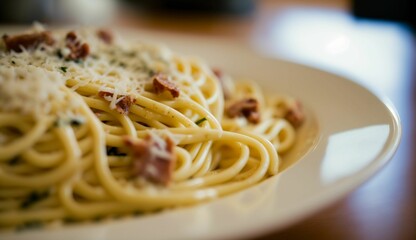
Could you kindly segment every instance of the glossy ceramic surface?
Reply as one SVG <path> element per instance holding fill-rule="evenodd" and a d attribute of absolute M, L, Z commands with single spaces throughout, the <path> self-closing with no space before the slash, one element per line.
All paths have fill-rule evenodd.
<path fill-rule="evenodd" d="M 282 228 L 307 216 L 347 194 L 374 174 L 391 158 L 398 146 L 401 134 L 401 127 L 397 113 L 387 99 L 375 95 L 364 87 L 344 78 L 332 74 L 289 62 L 264 58 L 251 51 L 248 47 L 224 40 L 176 36 L 145 32 L 124 32 L 128 37 L 163 42 L 176 51 L 184 54 L 195 55 L 207 60 L 212 66 L 219 67 L 234 76 L 257 81 L 270 94 L 281 93 L 297 97 L 303 102 L 308 112 L 309 120 L 301 130 L 301 135 L 293 152 L 286 157 L 282 173 L 244 191 L 207 203 L 133 218 L 119 219 L 114 221 L 30 231 L 13 234 L 0 235 L 1 239 L 166 239 L 189 239 L 238 238 L 254 236 L 269 230 Z"/>

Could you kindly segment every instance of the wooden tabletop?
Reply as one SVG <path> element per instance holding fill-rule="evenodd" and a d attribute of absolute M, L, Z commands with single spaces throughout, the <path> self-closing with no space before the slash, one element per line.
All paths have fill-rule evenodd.
<path fill-rule="evenodd" d="M 416 239 L 416 151 L 414 147 L 416 138 L 415 125 L 416 81 L 415 39 L 410 30 L 403 25 L 386 21 L 355 19 L 351 13 L 351 7 L 347 0 L 308 0 L 280 1 L 262 0 L 257 2 L 256 10 L 251 14 L 243 16 L 175 16 L 168 14 L 156 14 L 135 10 L 123 10 L 116 19 L 118 24 L 125 26 L 191 35 L 212 36 L 230 38 L 236 41 L 245 41 L 262 54 L 266 53 L 273 56 L 287 59 L 346 76 L 369 87 L 377 93 L 386 96 L 392 101 L 399 113 L 403 129 L 401 144 L 391 162 L 367 182 L 341 200 L 311 216 L 285 229 L 275 232 L 266 233 L 257 239 Z"/>

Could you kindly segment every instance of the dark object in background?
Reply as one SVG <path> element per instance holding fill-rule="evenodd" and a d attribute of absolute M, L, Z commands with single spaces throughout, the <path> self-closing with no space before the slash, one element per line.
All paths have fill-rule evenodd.
<path fill-rule="evenodd" d="M 192 14 L 211 14 L 215 15 L 219 14 L 230 15 L 248 15 L 255 11 L 255 0 L 126 0 L 126 1 L 139 7 L 144 10 L 158 11 L 169 12 L 178 12 Z"/>
<path fill-rule="evenodd" d="M 45 21 L 44 16 L 46 13 L 47 6 L 47 2 L 42 0 L 33 0 L 29 1 L 21 0 L 1 0 L 0 15 L 0 22 L 11 23 L 27 23 L 35 21 Z"/>
<path fill-rule="evenodd" d="M 408 23 L 414 30 L 416 26 L 415 18 L 414 16 L 416 12 L 415 0 L 352 0 L 352 6 L 353 14 L 358 17 L 379 19 L 396 21 Z"/>
<path fill-rule="evenodd" d="M 64 24 L 103 25 L 111 21 L 117 8 L 117 0 L 88 0 L 84 1 L 78 0 L 77 1 L 71 0 L 1 0 L 0 13 L 0 23 L 15 24 L 32 24 L 33 22 L 37 22 L 57 24 Z"/>

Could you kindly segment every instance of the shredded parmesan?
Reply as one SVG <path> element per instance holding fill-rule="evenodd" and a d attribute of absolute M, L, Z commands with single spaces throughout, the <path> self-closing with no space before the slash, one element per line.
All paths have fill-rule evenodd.
<path fill-rule="evenodd" d="M 62 57 L 70 51 L 65 44 L 65 37 L 68 31 L 51 32 L 55 42 L 52 46 L 41 44 L 35 49 L 24 50 L 18 53 L 4 49 L 0 50 L 0 83 L 1 87 L 0 94 L 0 108 L 4 111 L 16 111 L 26 114 L 37 115 L 51 112 L 52 108 L 50 98 L 59 99 L 61 94 L 60 88 L 66 85 L 72 92 L 87 84 L 96 84 L 101 90 L 114 94 L 105 99 L 110 102 L 110 108 L 115 109 L 117 104 L 122 98 L 130 93 L 141 93 L 153 74 L 157 72 L 169 73 L 172 66 L 171 53 L 167 48 L 148 44 L 123 41 L 115 41 L 110 45 L 101 40 L 94 30 L 85 29 L 75 32 L 78 39 L 90 45 L 90 53 L 83 61 L 70 61 Z M 68 79 L 77 83 L 71 86 L 67 86 Z M 36 26 L 34 33 L 43 30 Z"/>
<path fill-rule="evenodd" d="M 0 110 L 7 112 L 12 112 L 19 111 L 24 114 L 28 114 L 36 116 L 42 115 L 51 112 L 52 108 L 51 100 L 57 103 L 62 103 L 64 99 L 62 93 L 63 82 L 61 81 L 58 73 L 48 71 L 44 69 L 32 66 L 7 68 L 9 67 L 0 66 Z"/>
<path fill-rule="evenodd" d="M 150 131 L 149 130 L 149 135 L 151 135 L 151 139 L 156 143 L 153 145 L 151 145 L 150 151 L 151 151 L 153 155 L 161 159 L 165 160 L 169 160 L 170 158 L 171 153 L 167 151 L 167 144 L 165 140 L 160 136 Z"/>

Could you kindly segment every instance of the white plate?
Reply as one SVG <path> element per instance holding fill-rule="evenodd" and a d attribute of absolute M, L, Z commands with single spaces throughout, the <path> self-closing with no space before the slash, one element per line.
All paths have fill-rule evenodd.
<path fill-rule="evenodd" d="M 296 149 L 287 157 L 291 163 L 296 158 L 296 163 L 282 173 L 244 191 L 207 203 L 134 218 L 122 219 L 104 223 L 95 223 L 47 229 L 0 235 L 1 239 L 176 239 L 246 238 L 282 228 L 315 212 L 345 195 L 361 184 L 383 166 L 391 158 L 398 146 L 401 134 L 401 128 L 397 114 L 390 102 L 383 98 L 378 97 L 365 88 L 347 79 L 328 73 L 296 64 L 283 61 L 263 58 L 250 51 L 246 46 L 223 40 L 191 37 L 183 37 L 145 32 L 125 32 L 129 36 L 165 43 L 178 52 L 200 56 L 208 61 L 211 65 L 220 67 L 235 76 L 239 76 L 257 81 L 270 93 L 283 93 L 300 98 L 309 112 L 309 121 L 303 128 Z"/>

